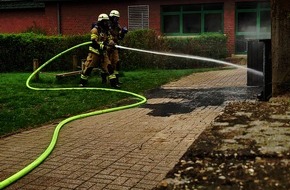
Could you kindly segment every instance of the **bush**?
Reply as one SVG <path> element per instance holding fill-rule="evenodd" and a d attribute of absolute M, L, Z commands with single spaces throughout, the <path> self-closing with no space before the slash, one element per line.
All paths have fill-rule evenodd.
<path fill-rule="evenodd" d="M 221 34 L 204 34 L 194 37 L 184 37 L 166 38 L 166 43 L 169 48 L 170 53 L 171 52 L 183 54 L 210 58 L 217 59 L 223 59 L 227 56 L 226 42 L 227 40 L 225 36 Z M 179 58 L 168 58 L 167 61 L 171 68 L 192 68 L 209 67 L 218 66 L 214 63 L 208 62 L 191 59 Z"/>
<path fill-rule="evenodd" d="M 136 30 L 132 32 L 129 32 L 121 43 L 121 45 L 128 47 L 140 49 L 144 50 L 163 51 L 166 49 L 166 45 L 164 42 L 163 38 L 160 38 L 154 30 Z M 122 61 L 122 64 L 125 70 L 128 70 L 144 68 L 163 68 L 163 64 L 162 57 L 153 55 L 152 54 L 136 52 L 137 51 L 120 50 L 120 57 Z"/>
<path fill-rule="evenodd" d="M 211 34 L 205 34 L 194 37 L 167 37 L 159 36 L 152 30 L 138 30 L 133 32 L 129 32 L 125 38 L 122 44 L 123 45 L 128 47 L 165 52 L 169 52 L 173 53 L 191 55 L 206 57 L 216 59 L 224 59 L 227 55 L 227 51 L 226 46 L 227 38 L 222 34 L 213 33 Z M 218 66 L 214 63 L 201 61 L 190 59 L 157 55 L 139 53 L 123 50 L 125 51 L 121 51 L 120 56 L 123 61 L 123 66 L 126 69 L 151 68 L 177 69 L 192 68 L 209 67 Z"/>
<path fill-rule="evenodd" d="M 34 58 L 38 58 L 40 65 L 61 52 L 73 46 L 89 41 L 90 37 L 89 35 L 76 36 L 46 36 L 41 34 L 29 33 L 24 33 L 20 34 L 0 34 L 0 72 L 22 71 L 32 71 L 33 64 L 32 63 Z M 164 37 L 159 35 L 153 30 L 137 30 L 128 32 L 124 39 L 120 45 L 128 47 L 161 52 L 166 52 L 179 53 L 221 59 L 225 58 L 227 54 L 226 49 L 226 37 L 221 34 L 208 34 L 195 37 Z M 190 59 L 178 58 L 151 54 L 125 50 L 120 50 L 120 57 L 122 61 L 122 70 L 151 69 L 159 68 L 164 69 L 175 69 L 194 68 L 214 66 L 215 64 L 198 61 Z M 80 60 L 86 58 L 88 51 L 88 46 L 84 46 L 62 56 L 46 67 L 45 70 L 50 71 L 68 71 L 72 70 L 72 60 L 73 54 L 77 56 L 80 66 Z"/>
<path fill-rule="evenodd" d="M 63 51 L 73 46 L 83 42 L 88 41 L 88 36 L 72 36 L 68 37 L 54 36 L 46 36 L 33 33 L 24 33 L 22 34 L 4 34 L 0 35 L 0 68 L 1 72 L 20 71 L 32 71 L 33 67 L 32 63 L 34 58 L 38 59 L 40 64 L 45 62 L 50 59 L 54 56 Z M 84 48 L 80 48 L 57 59 L 50 65 L 45 69 L 51 71 L 62 70 L 66 70 L 71 69 L 72 65 L 72 55 L 75 54 L 79 57 L 84 57 Z"/>

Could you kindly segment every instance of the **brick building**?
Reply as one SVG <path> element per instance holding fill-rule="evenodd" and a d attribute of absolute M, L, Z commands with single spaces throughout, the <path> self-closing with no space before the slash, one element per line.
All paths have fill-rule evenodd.
<path fill-rule="evenodd" d="M 181 0 L 177 1 L 173 0 L 158 0 L 154 1 L 138 0 L 107 0 L 105 1 L 91 0 L 9 0 L 2 0 L 0 3 L 0 33 L 19 33 L 27 30 L 32 27 L 39 28 L 45 31 L 50 35 L 55 35 L 59 34 L 66 35 L 71 35 L 86 34 L 90 29 L 91 23 L 95 21 L 100 13 L 108 13 L 113 9 L 117 9 L 121 14 L 120 24 L 128 27 L 130 30 L 143 28 L 144 29 L 151 28 L 167 36 L 195 36 L 202 33 L 213 32 L 217 32 L 222 33 L 228 36 L 228 47 L 229 54 L 236 54 L 247 53 L 247 39 L 265 39 L 271 37 L 270 0 Z"/>

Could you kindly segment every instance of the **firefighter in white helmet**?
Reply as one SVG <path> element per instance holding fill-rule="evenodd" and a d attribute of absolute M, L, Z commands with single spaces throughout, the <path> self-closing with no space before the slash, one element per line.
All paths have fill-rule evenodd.
<path fill-rule="evenodd" d="M 114 44 L 118 45 L 120 41 L 121 40 L 123 39 L 125 35 L 128 31 L 126 27 L 124 27 L 122 28 L 119 23 L 120 14 L 119 11 L 115 10 L 112 10 L 109 15 L 110 21 L 110 32 L 112 36 L 112 40 L 114 41 Z M 119 80 L 120 62 L 119 56 L 119 52 L 117 48 L 114 48 L 110 50 L 112 51 L 108 51 L 110 60 L 114 69 L 114 72 L 116 76 L 116 80 L 118 85 L 122 83 Z"/>
<path fill-rule="evenodd" d="M 116 81 L 116 77 L 114 73 L 114 70 L 112 66 L 107 53 L 113 44 L 112 41 L 110 44 L 110 38 L 109 23 L 109 19 L 108 15 L 103 13 L 98 16 L 98 20 L 96 24 L 92 26 L 91 33 L 91 39 L 92 43 L 90 47 L 89 48 L 89 52 L 84 66 L 85 66 L 81 74 L 80 86 L 84 86 L 88 83 L 88 79 L 94 67 L 100 67 L 102 71 L 102 75 L 105 76 L 105 80 L 107 77 L 110 79 L 110 83 L 113 88 L 118 88 L 117 82 Z"/>

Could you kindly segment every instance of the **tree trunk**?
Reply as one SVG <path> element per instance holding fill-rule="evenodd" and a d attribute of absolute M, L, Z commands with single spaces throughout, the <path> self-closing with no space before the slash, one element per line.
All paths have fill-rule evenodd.
<path fill-rule="evenodd" d="M 286 91 L 290 89 L 290 1 L 286 0 L 271 0 L 271 12 L 272 32 L 271 36 L 272 42 L 272 88 L 273 96 L 276 96 L 282 94 Z"/>

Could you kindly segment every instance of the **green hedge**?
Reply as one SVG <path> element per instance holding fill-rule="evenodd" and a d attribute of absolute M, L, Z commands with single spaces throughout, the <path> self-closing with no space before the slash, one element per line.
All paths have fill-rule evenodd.
<path fill-rule="evenodd" d="M 0 68 L 1 72 L 20 71 L 32 71 L 33 67 L 33 60 L 34 58 L 38 59 L 40 64 L 48 60 L 57 54 L 75 45 L 83 42 L 88 41 L 88 36 L 71 36 L 67 37 L 38 35 L 33 33 L 25 33 L 21 34 L 4 34 L 0 35 Z M 46 68 L 48 70 L 66 70 L 71 69 L 72 65 L 72 55 L 75 54 L 85 58 L 84 53 L 88 49 L 85 47 L 76 50 L 68 54 L 61 57 L 55 61 Z"/>
<path fill-rule="evenodd" d="M 32 71 L 33 64 L 32 63 L 34 58 L 37 58 L 41 64 L 48 60 L 57 54 L 75 45 L 89 41 L 90 37 L 89 35 L 77 36 L 48 36 L 31 33 L 24 33 L 20 34 L 0 34 L 0 72 L 23 71 Z M 160 36 L 153 30 L 136 30 L 128 33 L 122 42 L 121 45 L 128 47 L 165 52 L 180 53 L 207 57 L 219 59 L 223 59 L 227 56 L 226 45 L 227 38 L 221 34 L 213 34 L 201 35 L 197 37 L 182 37 L 170 38 Z M 122 66 L 123 70 L 131 70 L 149 68 L 191 68 L 212 66 L 212 64 L 189 59 L 169 57 L 125 50 L 120 50 L 120 57 L 122 61 Z M 80 64 L 80 60 L 86 58 L 88 51 L 88 46 L 84 46 L 61 57 L 48 66 L 46 70 L 52 71 L 53 70 L 70 71 L 72 68 L 72 58 L 75 54 L 79 60 L 79 66 Z"/>
<path fill-rule="evenodd" d="M 217 59 L 222 59 L 226 58 L 227 54 L 227 47 L 226 49 L 227 38 L 222 34 L 215 33 L 205 34 L 194 37 L 166 37 L 158 36 L 157 33 L 152 30 L 141 30 L 128 33 L 122 44 L 129 47 L 165 52 L 193 55 L 212 58 Z M 120 55 L 124 63 L 123 64 L 127 69 L 144 68 L 162 68 L 167 69 L 190 68 L 211 67 L 217 65 L 214 63 L 206 62 L 197 60 L 174 57 L 147 54 L 128 51 L 123 51 Z"/>
<path fill-rule="evenodd" d="M 154 30 L 137 30 L 133 32 L 129 32 L 121 43 L 121 45 L 128 47 L 141 49 L 145 50 L 162 51 L 166 51 L 167 47 L 163 38 L 160 38 Z M 158 56 L 146 53 L 142 53 L 134 51 L 122 50 L 120 50 L 120 58 L 122 62 L 123 68 L 126 70 L 138 69 L 143 68 L 157 68 L 164 67 L 164 56 Z"/>
<path fill-rule="evenodd" d="M 166 41 L 168 48 L 169 46 L 169 51 L 182 54 L 192 55 L 211 58 L 218 59 L 224 59 L 227 55 L 227 50 L 226 45 L 227 39 L 224 35 L 220 34 L 204 34 L 196 37 L 167 38 Z M 174 68 L 191 68 L 208 67 L 212 67 L 217 65 L 214 63 L 207 62 L 190 59 L 170 58 L 167 59 L 167 64 Z"/>

